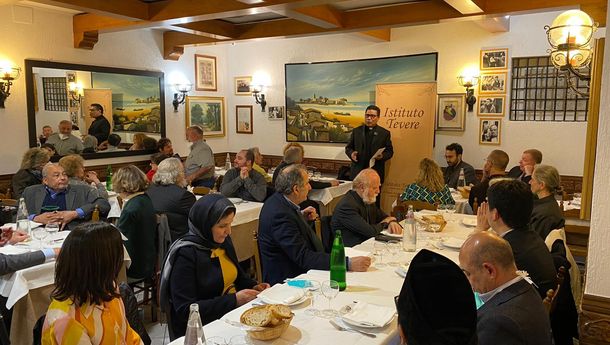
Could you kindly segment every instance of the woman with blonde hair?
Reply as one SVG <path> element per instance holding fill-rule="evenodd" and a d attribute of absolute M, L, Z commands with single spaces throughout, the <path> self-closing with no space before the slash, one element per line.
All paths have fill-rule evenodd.
<path fill-rule="evenodd" d="M 59 161 L 59 165 L 63 167 L 69 179 L 69 185 L 86 185 L 96 189 L 101 197 L 108 198 L 108 194 L 105 185 L 99 179 L 96 172 L 92 171 L 85 172 L 84 165 L 84 160 L 79 154 L 73 154 L 62 157 Z"/>
<path fill-rule="evenodd" d="M 39 148 L 30 148 L 23 156 L 20 169 L 13 176 L 12 180 L 13 198 L 18 199 L 20 198 L 25 188 L 32 185 L 42 184 L 42 168 L 49 162 L 50 156 L 49 152 L 47 150 Z"/>
<path fill-rule="evenodd" d="M 148 137 L 145 134 L 141 133 L 136 133 L 133 137 L 132 142 L 133 140 L 133 142 L 132 146 L 128 149 L 131 151 L 136 150 L 143 150 L 145 149 L 144 144 L 144 139 Z"/>
<path fill-rule="evenodd" d="M 530 225 L 531 229 L 539 234 L 544 241 L 548 235 L 552 230 L 563 228 L 565 224 L 565 220 L 562 212 L 554 196 L 556 192 L 561 190 L 561 186 L 560 175 L 555 167 L 547 165 L 537 165 L 534 170 L 531 177 L 530 184 L 532 193 L 536 194 L 538 199 L 534 200 L 534 205 L 530 221 Z"/>
<path fill-rule="evenodd" d="M 444 204 L 455 204 L 448 187 L 444 182 L 443 174 L 440 168 L 432 159 L 425 158 L 420 161 L 419 168 L 419 174 L 414 183 L 407 185 L 405 192 L 400 195 L 400 200 L 415 200 L 424 201 L 433 204 L 437 203 Z"/>

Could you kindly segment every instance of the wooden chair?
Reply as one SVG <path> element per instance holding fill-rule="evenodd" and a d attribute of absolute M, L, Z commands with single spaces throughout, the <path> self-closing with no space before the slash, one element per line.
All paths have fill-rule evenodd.
<path fill-rule="evenodd" d="M 564 266 L 560 266 L 556 276 L 556 289 L 549 289 L 546 296 L 542 302 L 550 316 L 555 310 L 557 302 L 557 298 L 561 290 L 561 286 L 562 286 L 565 279 L 566 270 Z"/>
<path fill-rule="evenodd" d="M 18 201 L 15 199 L 0 198 L 0 204 L 3 206 L 18 206 Z"/>
<path fill-rule="evenodd" d="M 198 195 L 206 195 L 210 193 L 211 189 L 207 187 L 204 187 L 200 186 L 198 187 L 194 187 L 193 190 L 193 194 Z"/>
<path fill-rule="evenodd" d="M 408 210 L 408 206 L 412 204 L 414 211 L 426 210 L 437 211 L 437 204 L 431 204 L 427 202 L 418 200 L 409 200 L 401 201 L 399 198 L 396 205 L 392 211 L 392 216 L 403 219 L 406 214 Z"/>
<path fill-rule="evenodd" d="M 0 193 L 0 199 L 11 199 L 12 197 L 12 191 L 10 187 L 8 187 L 5 193 Z"/>
<path fill-rule="evenodd" d="M 254 232 L 253 230 L 253 247 L 254 259 L 256 276 L 256 280 L 257 282 L 261 282 L 263 281 L 262 272 L 262 268 L 258 243 L 258 233 L 256 229 Z"/>

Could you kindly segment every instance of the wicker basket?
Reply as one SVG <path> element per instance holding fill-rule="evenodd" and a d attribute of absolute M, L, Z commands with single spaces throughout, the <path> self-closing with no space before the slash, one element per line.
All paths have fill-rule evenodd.
<path fill-rule="evenodd" d="M 470 186 L 465 186 L 467 187 L 459 187 L 457 188 L 461 195 L 463 199 L 469 199 L 470 192 L 471 188 Z"/>
<path fill-rule="evenodd" d="M 278 338 L 284 333 L 289 326 L 293 316 L 286 319 L 282 319 L 278 325 L 271 327 L 267 327 L 263 330 L 259 330 L 253 331 L 252 330 L 246 331 L 251 338 L 259 340 L 270 340 Z"/>
<path fill-rule="evenodd" d="M 447 223 L 443 217 L 442 215 L 426 215 L 422 217 L 422 220 L 425 225 L 425 231 L 432 232 L 434 232 L 430 227 L 431 222 L 440 226 L 437 232 L 442 232 L 445 227 Z"/>

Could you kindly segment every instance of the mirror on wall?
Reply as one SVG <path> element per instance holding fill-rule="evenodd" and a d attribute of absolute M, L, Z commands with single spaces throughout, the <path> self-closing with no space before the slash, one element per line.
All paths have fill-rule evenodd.
<path fill-rule="evenodd" d="M 59 143 L 55 145 L 64 153 L 75 150 L 79 145 L 76 138 L 83 144 L 81 154 L 88 159 L 135 155 L 156 151 L 155 142 L 166 135 L 165 120 L 164 73 L 160 72 L 32 60 L 25 60 L 29 142 L 30 147 L 40 146 L 44 142 Z M 71 132 L 65 127 L 66 121 L 73 123 Z"/>

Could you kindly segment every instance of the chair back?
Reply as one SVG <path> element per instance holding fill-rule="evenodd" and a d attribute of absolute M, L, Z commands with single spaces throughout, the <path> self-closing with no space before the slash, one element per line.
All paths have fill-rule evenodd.
<path fill-rule="evenodd" d="M 262 272 L 261 260 L 260 256 L 260 252 L 258 244 L 258 231 L 254 229 L 253 234 L 253 247 L 255 267 L 256 276 L 256 280 L 257 282 L 261 282 L 263 281 Z"/>
<path fill-rule="evenodd" d="M 210 193 L 211 189 L 207 187 L 199 186 L 193 188 L 193 194 L 198 195 L 206 195 Z"/>
<path fill-rule="evenodd" d="M 566 270 L 564 266 L 560 266 L 558 270 L 556 277 L 556 289 L 549 289 L 547 292 L 547 296 L 544 298 L 543 303 L 549 315 L 553 314 L 557 305 L 558 297 L 561 291 L 561 287 L 564 283 Z"/>
<path fill-rule="evenodd" d="M 396 205 L 393 209 L 391 214 L 398 219 L 403 218 L 408 210 L 408 206 L 412 204 L 414 211 L 426 210 L 437 211 L 437 205 L 428 203 L 428 202 L 417 200 L 398 200 Z"/>
<path fill-rule="evenodd" d="M 0 199 L 0 204 L 1 202 L 2 206 L 16 206 L 18 205 L 18 201 L 16 199 L 2 198 L 4 199 Z"/>
<path fill-rule="evenodd" d="M 582 288 L 580 271 L 577 263 L 567 243 L 566 234 L 564 229 L 555 229 L 548 234 L 545 240 L 548 250 L 551 251 L 554 243 L 559 240 L 563 241 L 563 244 L 566 256 L 565 258 L 570 264 L 569 274 L 570 282 L 570 286 L 575 303 L 575 304 L 579 310 L 580 302 L 582 298 Z"/>

